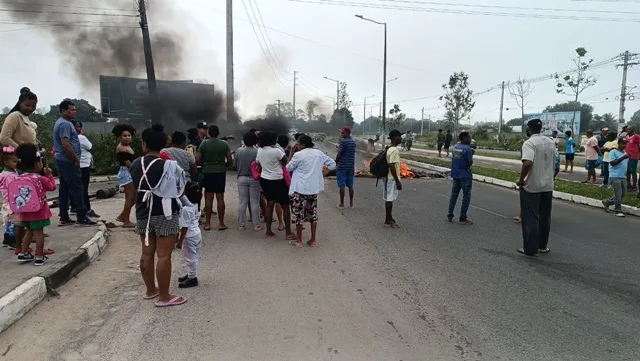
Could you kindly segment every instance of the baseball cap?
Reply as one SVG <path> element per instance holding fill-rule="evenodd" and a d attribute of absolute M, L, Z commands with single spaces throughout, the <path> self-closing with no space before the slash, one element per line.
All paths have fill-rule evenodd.
<path fill-rule="evenodd" d="M 389 136 L 388 138 L 390 139 L 394 137 L 401 137 L 402 135 L 403 134 L 399 131 L 395 129 L 389 132 Z"/>
<path fill-rule="evenodd" d="M 618 143 L 621 143 L 626 144 L 627 142 L 626 138 L 622 137 L 618 138 Z"/>
<path fill-rule="evenodd" d="M 345 127 L 341 128 L 341 132 L 347 134 L 351 134 L 351 129 L 347 126 L 343 126 Z"/>
<path fill-rule="evenodd" d="M 196 128 L 201 129 L 207 129 L 207 123 L 205 122 L 199 122 L 196 127 Z"/>
<path fill-rule="evenodd" d="M 532 119 L 528 121 L 527 125 L 528 127 L 537 128 L 541 128 L 542 126 L 542 122 L 541 120 L 536 118 L 537 119 Z"/>
<path fill-rule="evenodd" d="M 607 131 L 610 129 L 608 127 L 605 127 L 601 128 L 601 131 Z"/>

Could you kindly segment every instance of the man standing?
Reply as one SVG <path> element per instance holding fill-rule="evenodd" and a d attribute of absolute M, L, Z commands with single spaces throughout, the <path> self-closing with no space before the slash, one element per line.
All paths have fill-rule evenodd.
<path fill-rule="evenodd" d="M 637 190 L 637 173 L 638 159 L 640 159 L 640 135 L 636 133 L 633 126 L 627 126 L 627 136 L 626 138 L 627 142 L 625 152 L 629 156 L 628 163 L 627 177 L 628 191 L 632 192 Z"/>
<path fill-rule="evenodd" d="M 560 139 L 558 137 L 558 132 L 557 130 L 553 130 L 552 132 L 552 136 L 551 137 L 554 142 L 556 149 L 558 148 L 559 143 Z"/>
<path fill-rule="evenodd" d="M 599 138 L 598 139 L 598 147 L 600 148 L 601 152 L 600 156 L 604 157 L 603 156 L 603 149 L 604 145 L 607 141 L 608 129 L 607 127 L 603 127 L 602 129 L 601 127 L 601 133 Z M 604 176 L 604 162 L 601 162 L 600 176 Z"/>
<path fill-rule="evenodd" d="M 444 146 L 446 152 L 446 156 L 449 157 L 449 149 L 453 138 L 452 137 L 451 131 L 448 129 L 447 129 L 445 137 L 445 141 Z"/>
<path fill-rule="evenodd" d="M 531 135 L 529 139 L 524 142 L 522 149 L 522 167 L 520 176 L 516 183 L 520 188 L 520 200 L 522 223 L 523 247 L 517 251 L 528 256 L 536 257 L 543 253 L 549 252 L 547 245 L 549 240 L 553 190 L 554 186 L 553 174 L 554 170 L 555 147 L 553 141 L 549 138 L 541 135 L 542 123 L 541 119 L 532 119 L 527 124 L 527 128 Z"/>
<path fill-rule="evenodd" d="M 341 130 L 341 141 L 338 148 L 338 153 L 336 158 L 337 168 L 336 172 L 337 184 L 339 189 L 340 201 L 337 208 L 341 210 L 345 208 L 344 200 L 345 196 L 345 187 L 349 189 L 350 208 L 354 208 L 354 176 L 355 168 L 356 142 L 351 137 L 351 130 L 348 126 L 344 126 Z"/>
<path fill-rule="evenodd" d="M 441 157 L 442 148 L 444 144 L 445 140 L 445 136 L 442 129 L 439 129 L 437 135 L 437 149 L 439 157 Z"/>
<path fill-rule="evenodd" d="M 79 226 L 92 226 L 97 224 L 87 217 L 87 210 L 83 198 L 84 191 L 80 169 L 81 147 L 77 132 L 72 122 L 76 116 L 76 108 L 75 104 L 68 100 L 64 100 L 59 104 L 60 117 L 56 122 L 53 129 L 53 140 L 55 151 L 55 162 L 59 175 L 59 190 L 60 226 L 70 225 L 74 223 Z M 69 218 L 69 200 L 70 196 L 73 197 L 73 203 L 76 207 L 77 215 L 77 222 Z"/>
<path fill-rule="evenodd" d="M 406 148 L 407 151 L 410 151 L 412 146 L 413 140 L 413 133 L 410 131 L 412 130 L 408 130 L 406 134 L 405 140 Z"/>
<path fill-rule="evenodd" d="M 588 129 L 586 133 L 588 139 L 585 148 L 586 159 L 587 179 L 581 183 L 590 183 L 595 184 L 596 180 L 596 166 L 598 157 L 600 153 L 600 149 L 598 145 L 598 140 L 594 135 L 592 129 Z"/>
<path fill-rule="evenodd" d="M 575 143 L 572 137 L 572 133 L 569 129 L 565 133 L 565 168 L 563 172 L 568 172 L 568 166 L 570 165 L 569 173 L 573 173 L 574 162 L 575 154 Z"/>
<path fill-rule="evenodd" d="M 470 146 L 471 142 L 471 135 L 467 132 L 462 132 L 459 136 L 460 143 L 456 144 L 453 148 L 452 153 L 452 164 L 451 168 L 452 188 L 447 218 L 448 222 L 452 222 L 454 215 L 454 211 L 460 191 L 462 190 L 463 196 L 459 220 L 460 224 L 465 225 L 471 225 L 474 223 L 467 218 L 467 213 L 470 203 L 472 184 L 472 176 L 471 167 L 473 163 L 473 151 Z"/>
<path fill-rule="evenodd" d="M 215 125 L 211 125 L 208 130 L 209 138 L 200 145 L 196 159 L 196 163 L 202 165 L 204 174 L 203 183 L 205 191 L 205 221 L 204 230 L 207 231 L 211 230 L 211 215 L 214 214 L 213 209 L 214 196 L 217 202 L 218 228 L 219 232 L 228 229 L 224 222 L 225 208 L 224 196 L 226 185 L 226 169 L 232 165 L 232 159 L 229 144 L 225 141 L 218 139 L 219 135 L 219 128 Z"/>
<path fill-rule="evenodd" d="M 626 139 L 621 137 L 617 142 L 617 146 L 615 149 L 611 149 L 608 156 L 610 164 L 610 182 L 614 192 L 613 198 L 602 201 L 606 212 L 610 212 L 610 206 L 615 205 L 614 211 L 617 217 L 626 217 L 622 211 L 622 200 L 626 193 L 626 187 L 627 185 L 625 177 L 628 166 L 628 155 L 625 151 L 626 143 Z"/>
<path fill-rule="evenodd" d="M 402 133 L 395 129 L 389 132 L 389 137 L 391 144 L 386 151 L 386 159 L 389 167 L 389 171 L 384 183 L 383 194 L 383 198 L 385 202 L 385 212 L 386 214 L 384 226 L 388 228 L 399 228 L 399 227 L 392 215 L 393 203 L 398 198 L 398 191 L 402 190 L 402 185 L 400 179 L 400 152 L 398 148 L 402 141 Z"/>
<path fill-rule="evenodd" d="M 200 141 L 202 141 L 209 138 L 208 134 L 207 133 L 208 127 L 206 122 L 199 122 L 196 127 Z"/>

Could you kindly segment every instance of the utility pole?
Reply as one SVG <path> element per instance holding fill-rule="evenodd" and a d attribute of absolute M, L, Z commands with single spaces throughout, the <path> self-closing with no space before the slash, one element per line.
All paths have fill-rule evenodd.
<path fill-rule="evenodd" d="M 424 116 L 424 107 L 422 107 L 421 114 L 421 121 L 420 134 L 422 137 L 423 133 Z"/>
<path fill-rule="evenodd" d="M 382 117 L 382 142 L 383 146 L 385 145 L 386 131 L 386 99 L 387 93 L 386 95 L 387 81 L 387 25 L 385 21 L 384 26 L 384 46 L 383 69 L 383 82 Z"/>
<path fill-rule="evenodd" d="M 622 133 L 622 128 L 625 124 L 624 115 L 626 109 L 625 106 L 625 102 L 628 96 L 626 83 L 627 81 L 627 72 L 628 68 L 640 64 L 639 62 L 630 63 L 629 61 L 631 57 L 636 57 L 640 54 L 630 54 L 627 50 L 623 55 L 623 64 L 616 65 L 616 68 L 621 67 L 623 68 L 623 73 L 620 98 L 619 119 L 618 130 L 618 134 Z"/>
<path fill-rule="evenodd" d="M 226 51 L 227 55 L 226 62 L 226 93 L 227 99 L 226 108 L 226 117 L 227 122 L 235 121 L 235 110 L 234 112 L 235 105 L 234 94 L 235 96 L 234 85 L 233 53 L 233 0 L 227 0 L 226 5 Z"/>
<path fill-rule="evenodd" d="M 431 133 L 431 126 L 432 120 L 431 121 L 431 116 L 429 113 L 428 118 L 428 132 Z"/>
<path fill-rule="evenodd" d="M 278 106 L 277 107 L 278 113 L 278 117 L 282 116 L 281 115 L 281 100 L 278 99 L 277 102 Z"/>
<path fill-rule="evenodd" d="M 375 96 L 376 95 L 371 95 L 373 96 L 364 97 L 363 117 L 363 121 L 362 125 L 363 129 L 363 136 L 365 135 L 365 131 L 366 113 L 366 109 L 367 105 L 366 100 Z"/>
<path fill-rule="evenodd" d="M 151 117 L 152 122 L 160 122 L 161 114 L 159 114 L 157 88 L 154 65 L 149 32 L 145 0 L 138 0 L 138 8 L 140 16 L 140 25 L 142 32 L 144 54 L 148 85 L 148 93 L 152 100 Z"/>
<path fill-rule="evenodd" d="M 505 81 L 502 81 L 501 88 L 501 93 L 500 110 L 499 117 L 498 134 L 501 134 L 501 130 L 503 121 L 503 115 L 504 99 L 505 85 Z"/>
<path fill-rule="evenodd" d="M 296 92 L 297 82 L 296 84 L 297 78 L 297 74 L 298 72 L 294 70 L 293 75 L 293 98 L 292 123 L 292 127 L 296 119 Z"/>

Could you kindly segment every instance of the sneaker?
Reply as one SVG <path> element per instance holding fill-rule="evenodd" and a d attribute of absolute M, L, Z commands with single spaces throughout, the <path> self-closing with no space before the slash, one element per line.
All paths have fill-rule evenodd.
<path fill-rule="evenodd" d="M 197 278 L 188 278 L 184 281 L 179 283 L 179 288 L 188 288 L 198 286 L 198 282 Z"/>
<path fill-rule="evenodd" d="M 616 217 L 625 218 L 625 215 L 623 213 L 619 212 L 615 214 Z"/>
<path fill-rule="evenodd" d="M 76 221 L 72 219 L 68 218 L 60 218 L 60 220 L 58 226 L 63 227 L 63 226 L 67 226 L 71 225 L 76 224 Z"/>
<path fill-rule="evenodd" d="M 188 275 L 183 276 L 178 278 L 179 283 L 181 283 L 187 280 L 188 279 Z"/>
<path fill-rule="evenodd" d="M 25 263 L 33 261 L 35 257 L 34 256 L 32 253 L 28 252 L 26 253 L 20 253 L 17 257 L 18 262 L 21 263 Z"/>
<path fill-rule="evenodd" d="M 48 259 L 49 258 L 43 255 L 41 256 L 36 256 L 35 258 L 34 265 L 36 266 L 40 266 L 44 264 Z"/>
<path fill-rule="evenodd" d="M 97 225 L 97 222 L 91 220 L 87 218 L 88 219 L 80 220 L 79 220 L 75 223 L 77 227 L 78 226 L 84 227 L 93 226 Z"/>
<path fill-rule="evenodd" d="M 87 217 L 96 218 L 100 218 L 100 215 L 96 214 L 93 210 L 89 210 L 87 213 Z"/>

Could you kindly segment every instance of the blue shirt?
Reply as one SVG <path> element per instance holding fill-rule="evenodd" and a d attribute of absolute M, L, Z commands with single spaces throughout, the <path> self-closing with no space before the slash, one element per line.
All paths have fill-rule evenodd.
<path fill-rule="evenodd" d="M 556 147 L 555 156 L 555 169 L 559 169 L 560 167 L 560 155 Z"/>
<path fill-rule="evenodd" d="M 356 143 L 351 137 L 343 138 L 339 145 L 338 152 L 340 155 L 339 163 L 336 169 L 343 170 L 349 170 L 354 171 L 355 167 Z"/>
<path fill-rule="evenodd" d="M 454 146 L 452 151 L 452 155 L 451 178 L 472 178 L 472 173 L 469 164 L 472 160 L 473 154 L 472 148 L 468 145 L 459 143 Z"/>
<path fill-rule="evenodd" d="M 71 146 L 77 158 L 80 159 L 81 151 L 80 142 L 75 128 L 71 122 L 60 117 L 56 122 L 53 129 L 53 143 L 55 151 L 55 160 L 73 163 L 74 161 L 64 152 L 62 145 L 62 138 L 68 138 Z"/>
<path fill-rule="evenodd" d="M 614 160 L 619 159 L 623 157 L 625 153 L 617 149 L 609 151 L 609 178 L 626 178 L 628 159 L 623 160 L 618 164 L 614 166 L 612 163 Z"/>
<path fill-rule="evenodd" d="M 566 148 L 565 153 L 568 154 L 574 154 L 575 152 L 574 148 L 575 142 L 571 137 L 566 140 Z"/>

